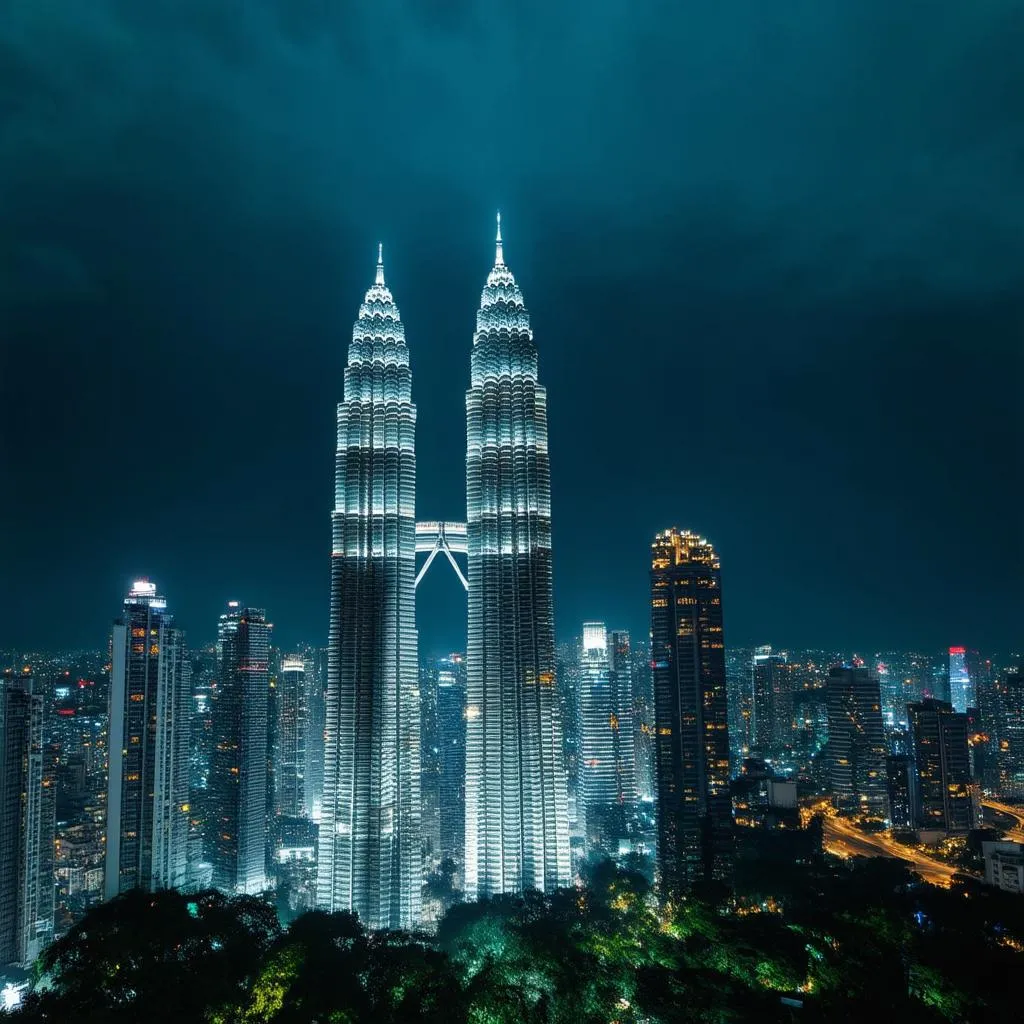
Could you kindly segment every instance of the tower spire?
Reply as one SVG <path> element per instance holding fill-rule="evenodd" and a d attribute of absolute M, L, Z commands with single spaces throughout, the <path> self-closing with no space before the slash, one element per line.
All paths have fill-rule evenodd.
<path fill-rule="evenodd" d="M 495 266 L 504 266 L 502 246 L 501 225 L 501 216 L 500 209 L 497 213 L 496 251 Z"/>
<path fill-rule="evenodd" d="M 376 270 L 375 284 L 380 285 L 385 285 L 384 275 L 382 250 L 383 248 L 382 243 L 378 243 L 378 258 Z"/>

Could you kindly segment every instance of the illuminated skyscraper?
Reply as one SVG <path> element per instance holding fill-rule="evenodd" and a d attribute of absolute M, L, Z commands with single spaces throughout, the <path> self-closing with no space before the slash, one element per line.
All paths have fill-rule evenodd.
<path fill-rule="evenodd" d="M 27 668 L 21 672 L 6 672 L 0 682 L 0 967 L 11 965 L 29 967 L 53 936 L 54 912 L 54 876 L 55 790 L 52 761 L 48 755 L 45 739 L 46 702 L 40 687 Z"/>
<path fill-rule="evenodd" d="M 274 786 L 274 813 L 286 817 L 310 817 L 311 807 L 306 803 L 307 791 L 305 781 L 306 759 L 306 744 L 308 729 L 308 688 L 304 660 L 297 655 L 283 658 L 278 672 L 276 692 L 276 727 L 274 731 L 275 744 L 272 755 Z"/>
<path fill-rule="evenodd" d="M 969 707 L 976 707 L 974 687 L 968 668 L 966 647 L 949 647 L 949 700 L 954 710 L 964 715 Z"/>
<path fill-rule="evenodd" d="M 155 584 L 142 580 L 135 582 L 125 600 L 123 616 L 113 626 L 112 649 L 106 849 L 104 893 L 108 899 L 135 887 L 151 891 L 179 887 L 187 883 L 187 854 L 189 815 L 189 737 L 191 713 L 191 665 L 186 655 L 184 633 L 175 627 L 165 599 L 158 595 Z"/>
<path fill-rule="evenodd" d="M 415 407 L 411 400 L 411 370 L 400 313 L 385 282 L 382 258 L 379 252 L 375 281 L 366 294 L 354 326 L 344 378 L 344 398 L 337 409 L 336 489 L 333 515 L 332 588 L 326 705 L 326 751 L 319 849 L 318 904 L 326 910 L 354 910 L 369 928 L 411 928 L 420 918 L 422 859 L 420 828 L 420 702 L 415 614 Z"/>
<path fill-rule="evenodd" d="M 578 807 L 588 841 L 612 855 L 618 853 L 618 838 L 624 833 L 626 805 L 635 801 L 630 653 L 628 633 L 616 633 L 609 635 L 603 623 L 588 622 L 583 624 L 579 658 L 580 754 Z"/>
<path fill-rule="evenodd" d="M 831 669 L 827 682 L 828 722 L 828 754 L 830 782 L 835 804 L 840 810 L 872 813 L 882 817 L 887 815 L 887 753 L 881 709 L 879 681 L 867 668 L 839 665 Z"/>
<path fill-rule="evenodd" d="M 753 748 L 760 757 L 774 758 L 780 756 L 787 744 L 791 742 L 793 702 L 786 654 L 782 652 L 773 652 L 770 644 L 756 648 L 752 663 L 752 718 Z"/>
<path fill-rule="evenodd" d="M 966 832 L 979 826 L 980 799 L 971 777 L 968 741 L 968 715 L 956 712 L 948 702 L 929 699 L 908 706 L 917 773 L 918 822 L 922 827 L 950 832 Z"/>
<path fill-rule="evenodd" d="M 471 357 L 471 386 L 467 394 L 467 483 L 468 603 L 465 890 L 469 898 L 530 888 L 548 890 L 568 883 L 570 875 L 567 796 L 562 729 L 556 692 L 552 589 L 551 516 L 546 391 L 538 382 L 538 357 L 522 294 L 503 258 L 499 217 L 495 262 L 482 293 Z"/>
<path fill-rule="evenodd" d="M 659 874 L 661 888 L 666 895 L 676 895 L 694 882 L 707 877 L 724 878 L 730 871 L 732 822 L 727 702 L 719 558 L 709 542 L 688 531 L 673 529 L 657 534 L 652 547 L 651 578 L 651 654 L 655 702 Z"/>
<path fill-rule="evenodd" d="M 219 620 L 217 682 L 213 707 L 214 749 L 209 783 L 213 812 L 210 828 L 214 885 L 228 893 L 258 894 L 267 888 L 266 865 L 268 834 L 268 791 L 267 754 L 270 638 L 271 628 L 262 609 L 240 607 L 234 600 Z"/>
<path fill-rule="evenodd" d="M 437 728 L 439 771 L 439 851 L 441 856 L 451 856 L 461 861 L 464 853 L 465 805 L 465 707 L 466 695 L 464 659 L 458 655 L 452 655 L 437 664 Z"/>

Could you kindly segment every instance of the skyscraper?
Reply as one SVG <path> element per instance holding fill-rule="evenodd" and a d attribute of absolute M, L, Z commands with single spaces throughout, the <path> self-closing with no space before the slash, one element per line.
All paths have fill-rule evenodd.
<path fill-rule="evenodd" d="M 466 692 L 464 659 L 458 655 L 452 655 L 438 663 L 437 676 L 437 726 L 439 773 L 439 852 L 442 857 L 452 857 L 461 862 L 464 852 L 465 822 L 465 712 Z"/>
<path fill-rule="evenodd" d="M 415 407 L 411 399 L 409 354 L 398 309 L 385 281 L 380 250 L 374 283 L 366 293 L 353 329 L 344 379 L 344 397 L 337 410 L 335 504 L 332 516 L 332 589 L 326 705 L 326 749 L 319 849 L 318 904 L 326 910 L 354 910 L 369 928 L 407 928 L 415 926 L 420 914 L 422 863 L 420 828 L 420 702 L 415 614 Z"/>
<path fill-rule="evenodd" d="M 304 659 L 295 655 L 282 658 L 277 678 L 275 743 L 271 758 L 274 766 L 274 811 L 277 816 L 290 817 L 309 817 L 311 809 L 307 803 L 307 791 L 305 781 L 306 759 L 306 743 L 308 728 L 308 688 Z"/>
<path fill-rule="evenodd" d="M 840 810 L 867 812 L 886 817 L 887 791 L 886 745 L 882 717 L 879 681 L 867 668 L 839 665 L 831 669 L 827 681 L 828 723 L 829 730 L 828 753 L 830 784 L 836 805 Z"/>
<path fill-rule="evenodd" d="M 651 651 L 655 704 L 659 882 L 665 895 L 677 895 L 694 882 L 709 877 L 724 878 L 730 869 L 732 815 L 731 810 L 727 703 L 720 570 L 720 560 L 709 542 L 690 532 L 671 529 L 657 534 L 651 548 Z"/>
<path fill-rule="evenodd" d="M 258 894 L 267 888 L 266 869 L 268 834 L 268 785 L 267 760 L 270 638 L 271 628 L 262 609 L 243 607 L 233 600 L 219 620 L 217 682 L 213 707 L 214 749 L 209 785 L 213 813 L 210 828 L 214 886 L 228 893 Z"/>
<path fill-rule="evenodd" d="M 954 710 L 960 713 L 966 713 L 968 707 L 976 707 L 976 701 L 973 683 L 968 668 L 966 647 L 952 645 L 949 649 L 948 673 L 949 677 L 949 700 Z"/>
<path fill-rule="evenodd" d="M 966 832 L 978 826 L 977 816 L 978 804 L 971 776 L 968 743 L 968 722 L 966 714 L 956 712 L 949 703 L 932 699 L 908 706 L 917 773 L 918 822 L 922 827 L 952 832 Z"/>
<path fill-rule="evenodd" d="M 579 658 L 580 754 L 579 812 L 589 844 L 613 855 L 618 853 L 618 840 L 624 832 L 626 806 L 636 800 L 633 748 L 630 650 L 628 634 L 616 633 L 609 635 L 603 623 L 588 622 L 583 624 Z"/>
<path fill-rule="evenodd" d="M 187 883 L 187 848 L 189 824 L 189 739 L 191 712 L 191 666 L 186 654 L 184 633 L 173 625 L 173 618 L 153 582 L 136 580 L 124 602 L 123 616 L 113 625 L 110 695 L 110 717 L 105 880 L 104 893 L 108 899 L 135 887 L 150 890 L 179 887 Z"/>
<path fill-rule="evenodd" d="M 539 384 L 537 351 L 522 294 L 503 258 L 499 216 L 495 262 L 482 293 L 471 357 L 471 386 L 467 394 L 467 487 L 468 605 L 465 890 L 469 898 L 530 888 L 548 890 L 568 883 L 570 874 L 567 797 L 562 731 L 556 691 L 552 590 L 551 517 L 546 390 Z"/>
<path fill-rule="evenodd" d="M 52 761 L 47 757 L 44 694 L 27 667 L 21 672 L 5 671 L 0 692 L 0 967 L 11 965 L 29 967 L 53 936 L 54 910 L 54 871 L 55 791 Z"/>
<path fill-rule="evenodd" d="M 793 702 L 786 653 L 773 651 L 770 645 L 756 647 L 752 663 L 752 716 L 753 748 L 760 757 L 774 758 L 779 756 L 787 744 L 791 743 Z"/>

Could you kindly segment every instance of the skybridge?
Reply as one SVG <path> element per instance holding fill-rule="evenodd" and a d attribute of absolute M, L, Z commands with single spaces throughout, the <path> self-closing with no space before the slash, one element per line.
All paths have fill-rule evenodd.
<path fill-rule="evenodd" d="M 415 583 L 417 587 L 438 554 L 444 554 L 464 587 L 468 592 L 468 580 L 454 557 L 456 554 L 467 555 L 467 525 L 463 522 L 425 521 L 416 523 L 416 553 L 428 553 L 428 557 L 416 576 Z"/>

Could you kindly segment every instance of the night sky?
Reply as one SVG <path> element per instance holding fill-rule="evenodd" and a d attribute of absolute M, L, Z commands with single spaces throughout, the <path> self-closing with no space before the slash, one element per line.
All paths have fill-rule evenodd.
<path fill-rule="evenodd" d="M 195 643 L 211 640 L 223 601 L 233 598 L 268 608 L 279 643 L 326 642 L 335 411 L 353 321 L 383 240 L 387 276 L 406 324 L 418 414 L 418 518 L 464 519 L 465 400 L 475 308 L 493 257 L 494 211 L 501 207 L 506 254 L 530 308 L 551 415 L 557 635 L 571 637 L 586 617 L 647 634 L 647 559 L 653 531 L 675 524 L 705 534 L 722 554 L 726 643 L 856 647 L 967 645 L 1008 648 L 1021 638 L 1024 291 L 1024 11 L 1019 0 L 801 0 L 740 2 L 559 0 L 336 3 L 325 0 L 4 0 L 0 29 L 0 398 L 2 402 L 0 647 L 102 646 L 131 577 L 150 575 Z M 422 654 L 463 646 L 466 602 L 453 572 L 438 561 L 419 592 Z"/>

